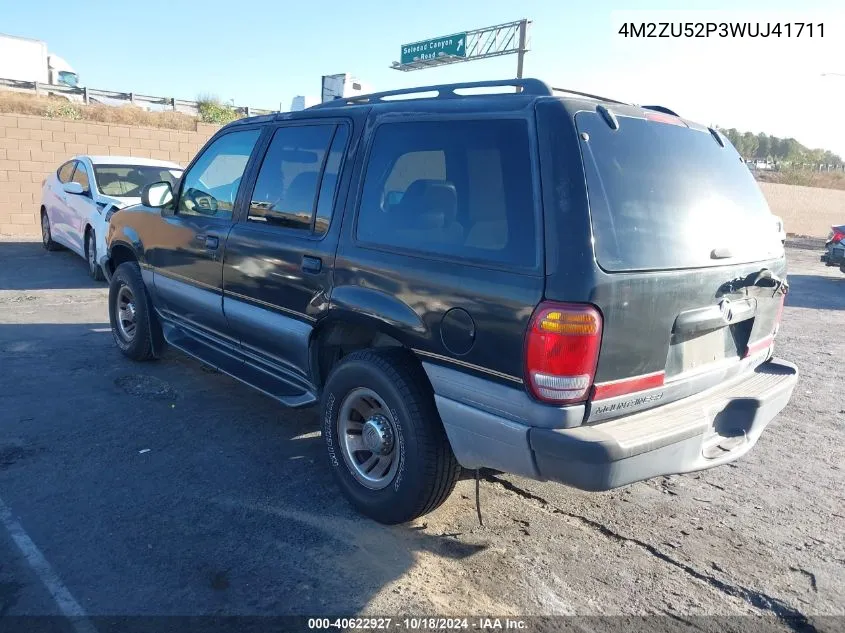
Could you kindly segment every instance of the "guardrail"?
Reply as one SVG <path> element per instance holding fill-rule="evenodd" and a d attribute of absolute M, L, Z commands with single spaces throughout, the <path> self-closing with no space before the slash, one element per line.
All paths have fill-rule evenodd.
<path fill-rule="evenodd" d="M 155 106 L 159 109 L 176 111 L 195 116 L 199 114 L 199 102 L 179 99 L 171 97 L 159 97 L 140 94 L 80 87 L 73 87 L 62 85 L 43 84 L 39 82 L 14 80 L 0 78 L 0 89 L 8 89 L 20 92 L 29 92 L 38 95 L 63 95 L 73 100 L 77 100 L 86 104 L 99 103 L 106 105 L 122 105 L 126 104 Z M 268 114 L 276 111 L 245 106 L 233 106 L 234 110 L 247 116 Z"/>

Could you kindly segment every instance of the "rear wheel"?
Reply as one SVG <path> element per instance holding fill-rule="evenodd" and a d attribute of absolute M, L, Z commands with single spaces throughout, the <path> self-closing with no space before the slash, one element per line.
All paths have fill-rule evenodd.
<path fill-rule="evenodd" d="M 42 245 L 45 250 L 52 251 L 59 250 L 60 246 L 52 238 L 51 227 L 49 218 L 45 210 L 42 209 L 41 214 Z"/>
<path fill-rule="evenodd" d="M 105 279 L 101 266 L 97 263 L 98 255 L 96 247 L 96 235 L 94 229 L 89 229 L 86 235 L 86 257 L 88 264 L 88 271 L 91 278 L 96 281 L 101 281 Z"/>
<path fill-rule="evenodd" d="M 109 286 L 109 314 L 114 341 L 124 355 L 134 360 L 143 361 L 155 358 L 153 338 L 159 325 L 151 306 L 137 262 L 125 262 L 116 269 Z"/>
<path fill-rule="evenodd" d="M 432 511 L 444 502 L 454 488 L 461 470 L 453 454 L 437 411 L 432 392 L 424 372 L 411 354 L 403 349 L 363 350 L 346 356 L 332 371 L 325 386 L 322 405 L 323 433 L 333 474 L 343 493 L 358 511 L 382 523 L 393 524 L 406 522 Z"/>

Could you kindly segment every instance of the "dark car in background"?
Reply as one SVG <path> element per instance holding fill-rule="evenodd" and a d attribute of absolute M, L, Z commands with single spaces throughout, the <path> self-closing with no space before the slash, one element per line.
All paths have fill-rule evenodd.
<path fill-rule="evenodd" d="M 731 462 L 748 452 L 791 395 L 798 376 L 795 366 L 772 355 L 788 285 L 785 255 L 766 202 L 743 160 L 722 134 L 658 107 L 646 108 L 573 91 L 553 89 L 535 79 L 427 87 L 340 99 L 299 112 L 241 119 L 219 130 L 188 167 L 174 192 L 168 182 L 145 187 L 142 205 L 119 211 L 112 218 L 108 243 L 109 309 L 114 341 L 127 358 L 155 359 L 167 342 L 291 407 L 318 405 L 328 463 L 341 490 L 358 510 L 384 523 L 402 523 L 434 509 L 448 497 L 462 469 L 488 468 L 600 491 L 659 475 L 695 471 Z M 506 88 L 510 94 L 465 94 Z"/>
<path fill-rule="evenodd" d="M 829 266 L 842 266 L 845 262 L 845 224 L 832 227 L 825 246 L 825 251 L 821 256 L 821 261 L 825 263 Z"/>

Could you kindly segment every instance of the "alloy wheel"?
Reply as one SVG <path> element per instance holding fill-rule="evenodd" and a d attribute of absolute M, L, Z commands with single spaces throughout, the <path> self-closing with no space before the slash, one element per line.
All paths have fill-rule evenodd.
<path fill-rule="evenodd" d="M 378 490 L 387 487 L 393 480 L 398 470 L 400 459 L 399 442 L 396 423 L 391 412 L 379 395 L 371 389 L 363 388 L 355 388 L 347 394 L 340 406 L 337 425 L 338 436 L 344 461 L 355 479 L 367 488 Z"/>
<path fill-rule="evenodd" d="M 127 342 L 134 340 L 137 328 L 137 319 L 135 299 L 133 293 L 127 285 L 123 285 L 118 292 L 115 300 L 116 302 L 116 323 L 120 336 Z"/>

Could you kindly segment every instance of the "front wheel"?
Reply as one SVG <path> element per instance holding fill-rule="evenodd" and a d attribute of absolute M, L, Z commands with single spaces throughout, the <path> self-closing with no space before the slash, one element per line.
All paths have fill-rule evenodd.
<path fill-rule="evenodd" d="M 382 523 L 389 524 L 403 523 L 432 511 L 444 502 L 454 488 L 461 470 L 453 454 L 440 419 L 426 375 L 414 357 L 405 349 L 361 350 L 344 358 L 332 371 L 325 386 L 322 406 L 323 434 L 333 475 L 346 497 L 358 511 Z"/>
<path fill-rule="evenodd" d="M 96 281 L 101 281 L 105 279 L 101 266 L 97 263 L 98 255 L 96 245 L 96 236 L 95 231 L 92 229 L 86 233 L 86 256 L 88 267 L 89 276 Z"/>
<path fill-rule="evenodd" d="M 153 339 L 158 323 L 152 309 L 137 262 L 124 262 L 116 269 L 109 286 L 109 313 L 113 340 L 124 355 L 136 361 L 143 361 L 155 358 Z"/>

